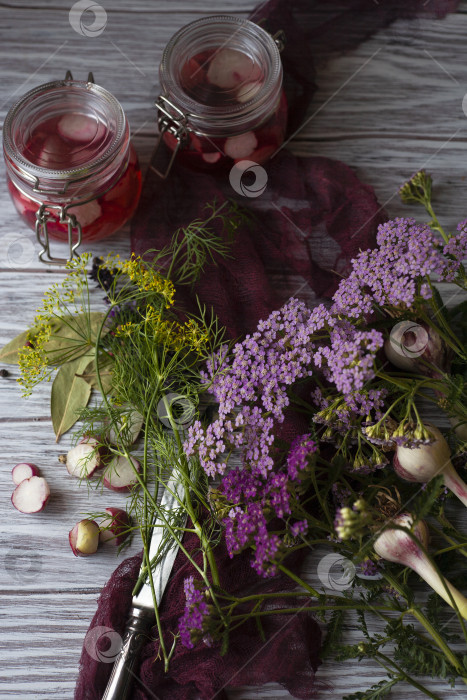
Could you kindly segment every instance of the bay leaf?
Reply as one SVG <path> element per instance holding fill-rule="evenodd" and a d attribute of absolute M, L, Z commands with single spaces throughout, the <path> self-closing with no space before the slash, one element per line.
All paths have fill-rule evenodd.
<path fill-rule="evenodd" d="M 105 316 L 103 312 L 91 312 L 66 316 L 61 319 L 54 319 L 53 324 L 53 330 L 50 338 L 45 345 L 44 348 L 48 356 L 49 364 L 54 365 L 62 364 L 62 362 L 70 361 L 80 357 L 91 350 L 96 341 L 99 329 L 101 326 Z M 108 330 L 103 329 L 101 335 L 102 338 Z"/>
<path fill-rule="evenodd" d="M 18 364 L 18 351 L 22 349 L 25 345 L 28 339 L 28 335 L 29 331 L 24 331 L 10 341 L 4 346 L 0 350 L 0 363 L 2 362 L 8 364 Z"/>
<path fill-rule="evenodd" d="M 90 356 L 86 355 L 83 357 L 77 358 L 62 365 L 56 375 L 52 386 L 51 397 L 51 416 L 57 443 L 62 434 L 69 430 L 78 420 L 78 411 L 87 406 L 91 393 L 91 385 L 77 375 L 81 374 L 90 361 Z"/>
<path fill-rule="evenodd" d="M 111 367 L 112 363 L 110 359 L 106 360 L 104 357 L 100 363 L 100 375 L 104 394 L 108 394 L 111 390 L 112 386 L 112 374 Z M 100 390 L 99 384 L 97 378 L 97 374 L 95 362 L 95 358 L 93 357 L 79 376 L 87 382 L 93 389 Z"/>

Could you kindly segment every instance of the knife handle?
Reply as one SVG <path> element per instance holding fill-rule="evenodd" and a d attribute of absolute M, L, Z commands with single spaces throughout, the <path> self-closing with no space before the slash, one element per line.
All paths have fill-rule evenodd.
<path fill-rule="evenodd" d="M 102 700 L 129 700 L 131 693 L 131 688 L 133 680 L 135 676 L 134 669 L 147 632 L 154 620 L 154 611 L 149 608 L 142 608 L 133 606 L 131 610 L 123 638 L 121 650 L 115 660 L 111 675 Z"/>

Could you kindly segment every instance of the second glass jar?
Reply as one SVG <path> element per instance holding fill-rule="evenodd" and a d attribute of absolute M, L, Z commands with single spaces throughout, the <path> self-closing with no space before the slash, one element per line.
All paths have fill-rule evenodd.
<path fill-rule="evenodd" d="M 276 152 L 284 140 L 287 118 L 287 103 L 282 87 L 283 75 L 278 43 L 273 37 L 253 22 L 235 17 L 222 15 L 204 18 L 186 25 L 173 36 L 164 51 L 160 69 L 161 94 L 156 102 L 160 135 L 174 155 L 189 167 L 206 170 L 231 168 L 234 163 L 247 159 L 261 165 Z"/>

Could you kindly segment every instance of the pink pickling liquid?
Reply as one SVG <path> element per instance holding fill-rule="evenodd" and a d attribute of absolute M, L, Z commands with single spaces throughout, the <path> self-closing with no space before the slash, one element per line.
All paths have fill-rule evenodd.
<path fill-rule="evenodd" d="M 187 95 L 201 105 L 233 107 L 253 99 L 263 84 L 264 75 L 259 67 L 244 53 L 231 49 L 212 49 L 195 55 L 186 62 L 180 72 L 180 83 Z M 282 90 L 281 97 L 273 114 L 265 121 L 255 128 L 242 134 L 224 137 L 204 137 L 189 132 L 189 140 L 180 150 L 178 156 L 187 166 L 199 169 L 211 169 L 213 165 L 222 168 L 231 168 L 233 163 L 243 160 L 250 160 L 260 164 L 268 160 L 283 142 L 287 118 L 287 105 L 285 95 Z M 165 132 L 164 141 L 172 151 L 177 147 L 177 140 L 171 133 Z"/>
<path fill-rule="evenodd" d="M 105 141 L 108 136 L 105 127 L 101 122 L 82 114 L 67 114 L 43 120 L 31 133 L 22 153 L 24 158 L 35 165 L 54 170 L 63 170 L 86 164 L 105 146 Z M 122 174 L 106 193 L 82 205 L 70 208 L 69 212 L 75 215 L 82 227 L 82 241 L 92 241 L 107 237 L 120 228 L 132 215 L 136 208 L 141 190 L 142 180 L 136 152 L 130 143 L 128 166 Z M 8 187 L 17 210 L 25 222 L 34 229 L 39 205 L 17 189 L 8 177 Z M 54 218 L 49 219 L 47 226 L 52 239 L 68 241 L 68 227 L 57 220 L 56 210 L 51 210 Z"/>

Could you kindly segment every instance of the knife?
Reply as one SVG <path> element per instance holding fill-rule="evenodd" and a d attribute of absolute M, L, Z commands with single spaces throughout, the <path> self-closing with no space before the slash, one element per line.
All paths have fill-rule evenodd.
<path fill-rule="evenodd" d="M 140 590 L 132 599 L 132 603 L 120 651 L 115 660 L 111 675 L 102 700 L 129 700 L 131 693 L 132 682 L 136 675 L 134 671 L 142 645 L 147 637 L 147 633 L 155 619 L 154 606 L 151 587 L 147 578 Z M 163 554 L 153 570 L 153 580 L 157 604 L 159 606 L 171 572 L 178 550 L 178 545 L 174 541 Z M 177 508 L 179 504 L 175 494 L 182 500 L 184 495 L 184 489 L 179 480 L 172 476 L 168 483 L 163 495 L 160 506 L 166 512 Z M 150 543 L 149 560 L 152 561 L 158 554 L 165 535 L 165 530 L 159 517 L 157 522 L 160 526 L 154 528 Z M 140 574 L 145 570 L 145 563 L 143 558 Z"/>

